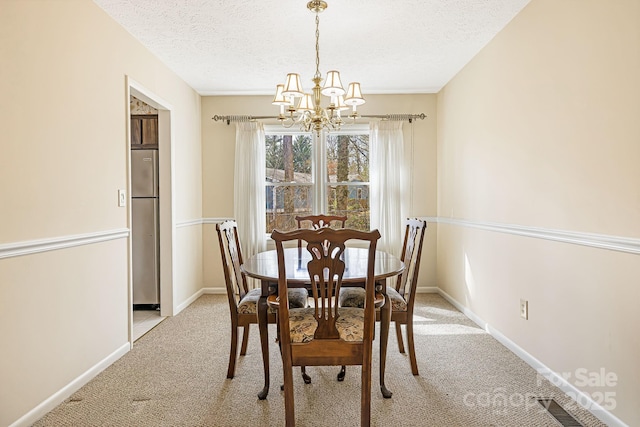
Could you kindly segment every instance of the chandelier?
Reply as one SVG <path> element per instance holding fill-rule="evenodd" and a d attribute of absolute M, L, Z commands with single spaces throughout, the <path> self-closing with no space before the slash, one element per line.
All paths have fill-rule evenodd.
<path fill-rule="evenodd" d="M 322 129 L 333 130 L 339 130 L 344 123 L 341 116 L 341 111 L 347 110 L 351 105 L 352 111 L 348 117 L 354 120 L 358 118 L 357 106 L 365 103 L 360 87 L 360 83 L 356 82 L 349 83 L 346 92 L 342 85 L 339 72 L 334 70 L 328 72 L 324 81 L 325 85 L 321 86 L 322 78 L 319 68 L 319 13 L 327 9 L 327 2 L 320 0 L 312 0 L 307 3 L 307 8 L 315 14 L 316 33 L 315 31 L 316 71 L 312 80 L 314 85 L 310 94 L 303 91 L 299 73 L 288 73 L 285 84 L 277 84 L 276 93 L 272 104 L 280 106 L 280 113 L 277 118 L 283 126 L 288 128 L 297 123 L 302 131 L 308 132 L 313 130 L 319 135 Z M 321 95 L 330 97 L 330 104 L 325 108 L 321 106 L 322 100 Z"/>

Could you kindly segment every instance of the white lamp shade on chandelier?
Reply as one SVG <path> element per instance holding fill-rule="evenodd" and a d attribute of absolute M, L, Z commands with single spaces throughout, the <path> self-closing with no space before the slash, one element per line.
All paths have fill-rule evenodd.
<path fill-rule="evenodd" d="M 288 73 L 286 80 L 286 84 L 284 85 L 283 94 L 284 96 L 293 97 L 300 97 L 304 94 L 301 83 L 300 75 L 295 73 Z"/>
<path fill-rule="evenodd" d="M 343 95 L 346 93 L 343 87 L 340 79 L 340 75 L 338 71 L 333 70 L 328 72 L 325 79 L 325 83 L 321 92 L 323 95 L 331 97 Z"/>
<path fill-rule="evenodd" d="M 365 100 L 361 92 L 360 83 L 356 82 L 349 83 L 347 94 L 344 100 L 344 104 L 355 106 L 364 104 Z"/>

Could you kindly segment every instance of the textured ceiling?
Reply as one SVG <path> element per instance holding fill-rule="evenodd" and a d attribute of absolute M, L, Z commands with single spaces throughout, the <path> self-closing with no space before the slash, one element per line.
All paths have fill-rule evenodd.
<path fill-rule="evenodd" d="M 229 0 L 93 0 L 107 13 L 201 95 L 273 94 L 277 83 L 283 83 L 288 71 L 301 74 L 303 85 L 308 91 L 315 69 L 315 15 L 306 8 L 306 0 L 233 1 Z M 327 0 L 328 8 L 320 14 L 320 71 L 324 77 L 328 70 L 339 69 L 344 85 L 352 81 L 361 81 L 363 93 L 436 93 L 531 0 Z"/>

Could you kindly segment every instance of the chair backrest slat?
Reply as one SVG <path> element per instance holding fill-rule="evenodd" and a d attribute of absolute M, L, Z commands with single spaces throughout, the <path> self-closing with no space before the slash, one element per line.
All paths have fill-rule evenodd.
<path fill-rule="evenodd" d="M 232 220 L 227 220 L 223 222 L 216 224 L 216 228 L 219 242 L 224 275 L 230 304 L 236 305 L 238 300 L 243 298 L 248 291 L 248 287 L 246 277 L 242 272 L 240 268 L 243 262 L 242 254 L 237 225 L 236 221 Z"/>
<path fill-rule="evenodd" d="M 422 248 L 425 233 L 427 226 L 426 221 L 418 219 L 408 219 L 404 221 L 405 227 L 405 233 L 403 247 L 401 254 L 401 259 L 405 265 L 405 271 L 398 278 L 396 285 L 396 290 L 408 301 L 414 298 L 417 284 Z"/>

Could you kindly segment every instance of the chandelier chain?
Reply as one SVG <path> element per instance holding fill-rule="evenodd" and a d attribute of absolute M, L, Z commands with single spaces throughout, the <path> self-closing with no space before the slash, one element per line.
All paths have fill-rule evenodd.
<path fill-rule="evenodd" d="M 319 14 L 317 11 L 315 20 L 316 24 L 316 30 L 315 34 L 316 38 L 316 70 L 315 77 L 321 77 L 321 75 L 319 69 L 320 58 L 319 57 L 319 34 L 320 36 L 319 29 Z"/>

